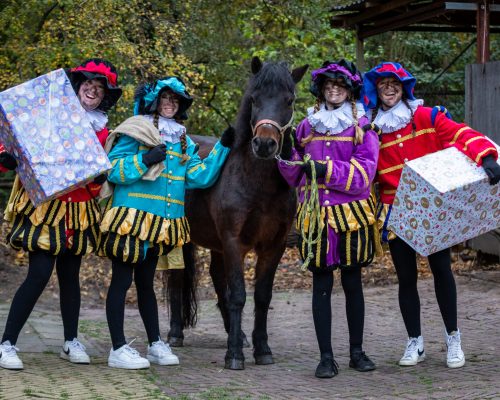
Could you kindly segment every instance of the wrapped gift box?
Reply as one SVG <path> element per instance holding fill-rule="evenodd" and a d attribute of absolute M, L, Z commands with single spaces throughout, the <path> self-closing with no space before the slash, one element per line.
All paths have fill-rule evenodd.
<path fill-rule="evenodd" d="M 453 147 L 407 162 L 404 167 L 387 228 L 393 231 L 419 253 L 425 256 L 485 233 L 500 226 L 500 184 L 489 186 L 487 174 L 464 154 Z"/>
<path fill-rule="evenodd" d="M 87 116 L 78 99 L 64 70 L 59 69 L 4 91 L 0 93 L 0 140 L 8 151 L 16 157 L 19 165 L 17 172 L 24 187 L 35 206 L 57 197 L 89 182 L 98 175 L 103 173 L 111 168 L 108 158 L 99 142 Z"/>

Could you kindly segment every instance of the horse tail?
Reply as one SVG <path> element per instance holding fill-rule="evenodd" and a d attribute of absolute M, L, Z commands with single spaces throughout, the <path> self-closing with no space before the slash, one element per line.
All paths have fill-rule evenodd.
<path fill-rule="evenodd" d="M 184 262 L 184 268 L 182 276 L 182 282 L 178 282 L 182 285 L 182 321 L 183 327 L 195 327 L 197 320 L 197 294 L 198 278 L 196 273 L 195 252 L 195 246 L 191 243 L 187 243 L 182 246 L 182 250 Z M 169 279 L 168 292 L 170 293 L 174 290 L 177 283 L 175 279 Z"/>

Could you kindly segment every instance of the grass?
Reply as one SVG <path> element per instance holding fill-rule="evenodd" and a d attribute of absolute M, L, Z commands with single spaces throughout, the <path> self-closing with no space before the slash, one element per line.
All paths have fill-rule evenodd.
<path fill-rule="evenodd" d="M 104 321 L 81 320 L 80 320 L 79 323 L 79 332 L 89 337 L 95 338 L 99 338 L 103 336 L 103 331 L 106 331 L 107 327 L 107 323 Z"/>

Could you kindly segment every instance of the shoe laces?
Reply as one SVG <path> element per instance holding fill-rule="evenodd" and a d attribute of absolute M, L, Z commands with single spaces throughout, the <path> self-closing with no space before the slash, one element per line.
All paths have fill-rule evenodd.
<path fill-rule="evenodd" d="M 77 338 L 72 339 L 74 340 L 68 342 L 68 347 L 70 347 L 74 350 L 85 352 L 86 348 Z"/>
<path fill-rule="evenodd" d="M 418 338 L 410 338 L 408 341 L 407 347 L 404 354 L 404 358 L 411 357 L 412 353 L 414 353 L 418 346 Z"/>
<path fill-rule="evenodd" d="M 161 340 L 154 342 L 151 344 L 151 348 L 156 348 L 160 353 L 167 354 L 172 354 L 171 348 L 170 348 L 169 344 L 164 342 Z"/>
<path fill-rule="evenodd" d="M 329 358 L 323 358 L 320 362 L 321 365 L 326 366 L 331 365 L 333 371 L 335 375 L 338 374 L 338 369 L 339 367 L 335 359 L 333 358 Z"/>
<path fill-rule="evenodd" d="M 17 351 L 19 351 L 19 347 L 18 349 L 15 345 L 11 345 L 10 342 L 5 342 L 1 344 L 3 348 L 3 350 L 6 354 L 11 356 L 16 355 L 17 355 Z"/>
<path fill-rule="evenodd" d="M 461 350 L 461 343 L 460 336 L 457 332 L 457 334 L 448 336 L 447 340 L 448 354 L 451 358 L 459 358 L 459 354 Z"/>
<path fill-rule="evenodd" d="M 130 354 L 131 356 L 136 357 L 140 357 L 140 353 L 135 349 L 130 346 L 136 339 L 135 337 L 132 341 L 127 344 L 126 343 L 123 347 L 123 350 Z"/>

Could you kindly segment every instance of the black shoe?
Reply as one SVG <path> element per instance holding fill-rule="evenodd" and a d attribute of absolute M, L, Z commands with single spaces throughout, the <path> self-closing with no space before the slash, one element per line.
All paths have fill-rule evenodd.
<path fill-rule="evenodd" d="M 375 365 L 366 355 L 364 351 L 358 350 L 360 351 L 355 351 L 351 353 L 350 358 L 349 367 L 361 372 L 364 372 L 373 370 L 377 367 Z"/>
<path fill-rule="evenodd" d="M 332 358 L 328 357 L 324 357 L 326 358 L 322 358 L 316 369 L 315 376 L 318 378 L 331 378 L 338 374 L 338 365 L 336 361 Z"/>

